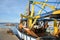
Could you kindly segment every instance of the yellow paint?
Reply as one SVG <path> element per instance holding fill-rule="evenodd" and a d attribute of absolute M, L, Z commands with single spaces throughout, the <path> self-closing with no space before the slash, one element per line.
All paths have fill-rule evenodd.
<path fill-rule="evenodd" d="M 40 15 L 44 9 L 46 5 L 46 3 L 47 2 L 49 1 L 47 0 L 46 0 L 45 4 L 44 2 L 42 5 L 42 9 L 38 12 L 38 15 Z"/>
<path fill-rule="evenodd" d="M 31 17 L 33 17 L 34 13 L 34 4 L 32 4 L 32 6 Z"/>
<path fill-rule="evenodd" d="M 54 33 L 53 31 L 54 34 L 52 35 L 56 36 L 58 33 L 58 31 L 57 20 L 55 18 L 54 23 Z"/>
<path fill-rule="evenodd" d="M 32 20 L 33 19 L 28 19 L 28 25 L 31 30 Z"/>
<path fill-rule="evenodd" d="M 28 25 L 31 30 L 32 20 L 33 22 L 34 10 L 34 4 L 32 4 L 32 8 L 31 15 L 28 15 L 32 18 L 28 18 Z"/>
<path fill-rule="evenodd" d="M 37 19 L 40 18 L 40 14 L 41 14 L 45 7 L 46 6 L 50 7 L 51 9 L 55 10 L 55 7 L 47 4 L 45 3 L 49 0 L 47 0 L 43 3 L 44 2 L 33 2 L 32 5 L 32 10 L 30 15 L 29 16 L 21 15 L 23 18 L 27 18 L 28 19 L 27 22 L 29 28 L 31 29 L 36 22 Z M 36 4 L 41 4 L 42 5 L 42 9 L 38 12 L 38 16 L 34 16 L 35 12 L 34 14 L 34 5 Z M 34 20 L 34 21 L 33 22 L 33 20 Z"/>
<path fill-rule="evenodd" d="M 32 4 L 43 4 L 43 2 L 35 2 Z"/>
<path fill-rule="evenodd" d="M 32 4 L 32 8 L 31 15 L 28 16 L 30 17 L 29 19 L 27 15 L 28 21 L 28 25 L 31 30 L 31 27 L 34 14 L 34 4 Z"/>
<path fill-rule="evenodd" d="M 57 10 L 52 13 L 54 14 L 60 14 L 60 10 Z"/>
<path fill-rule="evenodd" d="M 37 19 L 34 19 L 33 24 L 32 22 L 31 28 L 32 28 L 34 24 L 35 24 Z"/>
<path fill-rule="evenodd" d="M 36 22 L 37 19 L 41 17 L 39 16 L 35 16 L 34 18 L 34 22 L 33 19 L 28 19 L 29 24 L 28 22 L 29 25 L 30 30 Z"/>
<path fill-rule="evenodd" d="M 39 16 L 34 16 L 34 19 L 36 19 L 40 18 L 40 14 Z"/>
<path fill-rule="evenodd" d="M 50 7 L 52 10 L 55 10 L 55 6 L 51 6 L 50 4 L 46 4 L 47 1 L 48 3 L 48 0 L 46 0 L 46 2 L 35 2 L 32 4 L 41 4 L 42 5 L 41 9 L 42 8 L 38 13 L 39 16 L 41 14 L 45 7 L 46 6 Z"/>
<path fill-rule="evenodd" d="M 52 10 L 55 10 L 55 6 L 51 6 L 50 4 L 46 4 L 46 6 L 50 7 Z"/>

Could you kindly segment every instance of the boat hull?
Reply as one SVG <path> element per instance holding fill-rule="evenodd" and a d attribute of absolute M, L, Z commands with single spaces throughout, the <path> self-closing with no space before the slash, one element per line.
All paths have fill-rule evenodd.
<path fill-rule="evenodd" d="M 22 40 L 56 40 L 56 38 L 51 36 L 47 36 L 35 38 L 36 37 L 33 37 L 21 32 L 17 29 L 17 34 L 18 32 L 17 36 L 21 39 L 20 40 L 24 39 Z"/>

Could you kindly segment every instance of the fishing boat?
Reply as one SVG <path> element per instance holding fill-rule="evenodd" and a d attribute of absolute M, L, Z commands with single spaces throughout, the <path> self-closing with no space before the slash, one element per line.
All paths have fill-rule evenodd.
<path fill-rule="evenodd" d="M 56 7 L 52 5 L 46 4 L 49 3 L 58 3 L 56 2 L 48 2 L 48 0 L 47 0 L 44 2 L 30 1 L 29 2 L 29 8 L 27 13 L 25 14 L 27 15 L 21 14 L 21 16 L 20 23 L 17 30 L 18 35 L 20 39 L 21 40 L 57 40 L 58 37 L 58 40 L 60 40 L 59 38 L 60 36 L 60 28 L 59 30 L 60 22 L 60 9 L 59 9 Z M 36 13 L 36 16 L 34 10 L 36 5 L 37 6 L 39 7 L 37 4 L 41 4 L 43 6 L 39 8 L 41 8 L 42 9 L 37 12 L 39 13 Z M 44 10 L 46 6 L 50 8 L 52 11 L 46 12 L 48 11 Z M 47 13 L 42 13 L 43 11 L 43 10 Z M 48 23 L 51 22 L 50 24 Z M 52 28 L 52 29 L 51 30 L 51 28 Z"/>

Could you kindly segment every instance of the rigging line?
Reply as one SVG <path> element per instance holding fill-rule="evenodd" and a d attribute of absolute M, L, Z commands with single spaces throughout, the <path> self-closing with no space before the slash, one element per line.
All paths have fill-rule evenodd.
<path fill-rule="evenodd" d="M 38 7 L 42 9 L 40 6 L 36 5 Z M 44 11 L 47 13 L 47 11 L 45 9 Z"/>
<path fill-rule="evenodd" d="M 60 4 L 60 0 L 59 2 L 46 2 L 46 3 L 55 3 Z M 45 2 L 41 1 L 39 1 L 44 3 L 45 3 Z"/>
<path fill-rule="evenodd" d="M 58 4 L 57 4 L 60 0 L 56 0 L 57 3 L 56 4 L 56 7 L 59 6 L 60 3 Z"/>

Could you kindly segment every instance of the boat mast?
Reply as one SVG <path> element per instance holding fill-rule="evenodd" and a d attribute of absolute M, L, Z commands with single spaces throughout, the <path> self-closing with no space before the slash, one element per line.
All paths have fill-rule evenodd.
<path fill-rule="evenodd" d="M 30 0 L 28 2 L 28 13 L 27 13 L 29 17 L 30 13 Z"/>

